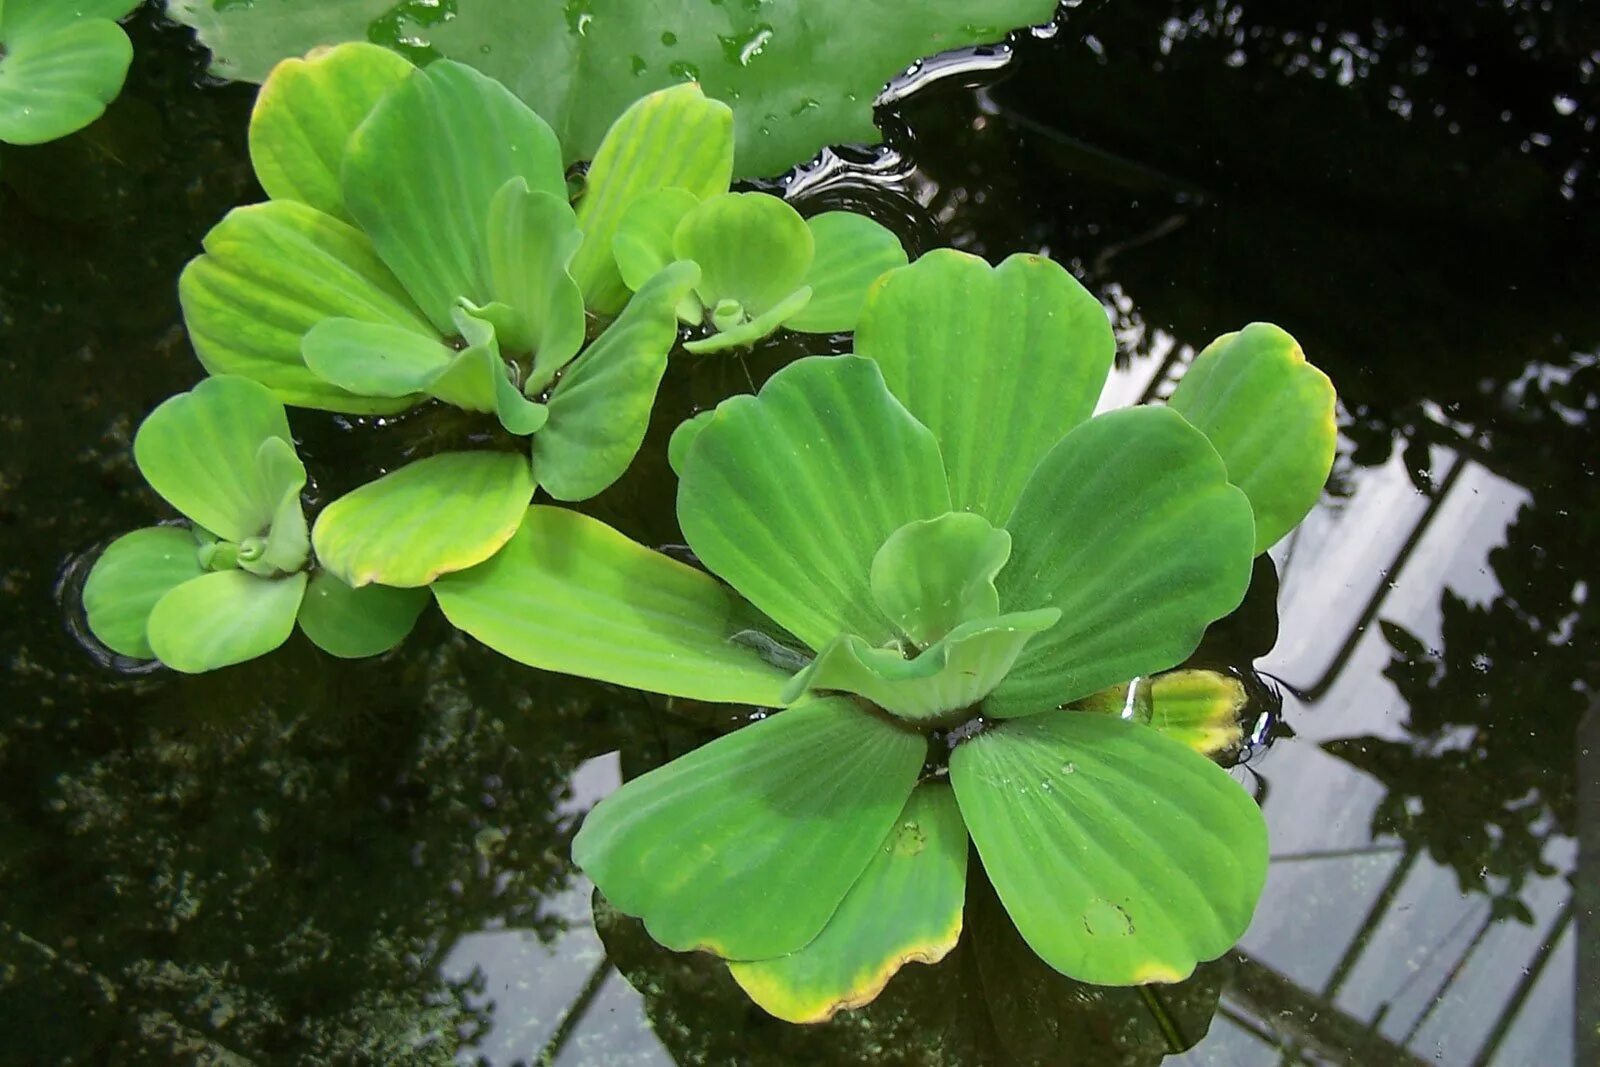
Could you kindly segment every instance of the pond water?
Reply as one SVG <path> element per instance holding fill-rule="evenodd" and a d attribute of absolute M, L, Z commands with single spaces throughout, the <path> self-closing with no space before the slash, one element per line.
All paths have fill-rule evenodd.
<path fill-rule="evenodd" d="M 1238 948 L 1187 983 L 1152 994 L 1090 990 L 1041 972 L 978 883 L 964 942 L 943 965 L 908 967 L 874 1007 L 814 1029 L 769 1020 L 709 960 L 669 955 L 592 900 L 566 853 L 584 811 L 627 776 L 713 737 L 726 710 L 667 703 L 510 664 L 430 616 L 399 651 L 378 662 L 337 663 L 297 639 L 268 659 L 205 677 L 120 669 L 85 645 L 73 593 L 96 549 L 159 507 L 131 464 L 130 435 L 146 411 L 197 377 L 175 300 L 176 273 L 228 207 L 258 198 L 243 149 L 251 87 L 206 84 L 203 54 L 147 10 L 133 24 L 137 58 L 124 98 L 92 129 L 51 147 L 5 151 L 0 170 L 0 644 L 0 1011 L 3 1063 L 1114 1064 L 1169 1064 L 1550 1065 L 1597 1062 L 1600 720 L 1586 714 L 1600 674 L 1591 591 L 1600 580 L 1600 254 L 1600 10 L 1563 0 L 1356 0 L 1316 16 L 1290 0 L 1066 3 L 1057 27 L 1017 37 L 1011 62 L 945 66 L 883 111 L 888 149 L 830 155 L 786 184 L 804 208 L 851 204 L 894 226 L 914 249 L 950 244 L 991 257 L 1041 249 L 1069 266 L 1107 304 L 1121 342 L 1108 407 L 1164 395 L 1207 339 L 1257 318 L 1281 322 L 1340 386 L 1341 451 L 1323 505 L 1276 551 L 1255 590 L 1214 654 L 1262 673 L 1283 700 L 1237 775 L 1260 796 L 1271 828 L 1272 873 L 1254 924 Z M 651 439 L 627 480 L 585 508 L 650 544 L 676 543 L 664 434 L 688 412 L 750 386 L 803 351 L 780 339 L 747 357 L 676 362 Z M 416 425 L 378 430 L 300 414 L 295 425 L 312 471 L 358 481 Z"/>

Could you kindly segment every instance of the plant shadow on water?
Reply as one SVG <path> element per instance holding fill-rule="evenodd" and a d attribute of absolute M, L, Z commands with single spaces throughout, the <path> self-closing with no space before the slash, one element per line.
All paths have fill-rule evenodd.
<path fill-rule="evenodd" d="M 795 181 L 805 211 L 849 205 L 891 225 L 914 254 L 943 242 L 990 256 L 1048 248 L 1111 307 L 1121 345 L 1114 403 L 1166 395 L 1201 342 L 1252 318 L 1285 322 L 1340 386 L 1342 448 L 1331 491 L 1201 655 L 1280 678 L 1286 711 L 1274 745 L 1237 771 L 1263 800 L 1275 857 L 1265 898 L 1242 946 L 1186 983 L 1141 994 L 1076 986 L 1038 965 L 996 908 L 975 862 L 967 936 L 944 964 L 907 967 L 872 1007 L 819 1028 L 788 1028 L 759 1013 L 712 960 L 670 955 L 602 906 L 598 935 L 567 848 L 582 813 L 617 782 L 732 726 L 727 709 L 668 702 L 514 666 L 451 631 L 435 613 L 381 663 L 335 663 L 297 637 L 273 657 L 211 676 L 120 675 L 95 663 L 61 623 L 73 594 L 54 589 L 66 561 L 147 520 L 157 504 L 128 459 L 132 427 L 161 399 L 194 381 L 173 283 L 207 227 L 230 206 L 258 199 L 243 148 L 250 87 L 193 88 L 204 58 L 147 11 L 131 25 L 136 57 L 124 97 L 94 127 L 55 145 L 6 152 L 0 176 L 0 476 L 6 678 L 0 744 L 0 1006 L 14 1062 L 257 1062 L 854 1063 L 1157 1062 L 1215 1063 L 1594 1063 L 1593 1037 L 1594 971 L 1580 984 L 1579 887 L 1580 794 L 1596 776 L 1574 764 L 1575 736 L 1597 682 L 1589 599 L 1600 549 L 1591 414 L 1600 402 L 1600 214 L 1595 213 L 1598 16 L 1526 3 L 1349 4 L 1336 22 L 1281 1 L 1245 4 L 1069 4 L 1054 35 L 1018 38 L 1013 67 L 975 87 L 947 79 L 894 106 L 885 153 L 837 155 Z M 675 362 L 638 463 L 586 510 L 649 545 L 678 543 L 665 436 L 680 419 L 840 341 L 779 337 L 744 357 Z M 311 468 L 386 454 L 374 440 L 429 430 L 296 417 Z"/>

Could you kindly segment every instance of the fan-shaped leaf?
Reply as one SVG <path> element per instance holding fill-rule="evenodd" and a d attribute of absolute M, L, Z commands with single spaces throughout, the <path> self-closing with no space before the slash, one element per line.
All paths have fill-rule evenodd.
<path fill-rule="evenodd" d="M 188 264 L 180 280 L 179 293 L 190 338 L 203 365 L 213 374 L 239 374 L 264 384 L 286 403 L 354 414 L 393 413 L 411 405 L 409 397 L 358 396 L 318 378 L 303 362 L 301 347 L 307 332 L 326 319 L 344 317 L 431 337 L 435 332 L 359 231 L 306 205 L 292 201 L 275 201 L 234 210 L 205 236 L 205 254 Z"/>
<path fill-rule="evenodd" d="M 629 782 L 590 812 L 573 844 L 573 858 L 619 911 L 642 918 L 655 940 L 674 950 L 706 949 L 730 960 L 767 959 L 800 949 L 815 938 L 873 858 L 913 789 L 926 753 L 926 740 L 842 699 L 828 699 L 785 710 L 726 736 Z"/>
<path fill-rule="evenodd" d="M 264 578 L 239 570 L 225 570 L 202 575 L 180 585 L 162 597 L 151 612 L 148 627 L 149 641 L 156 657 L 167 666 L 184 673 L 200 673 L 248 661 L 275 650 L 288 638 L 307 583 L 307 574 L 299 573 L 280 578 Z"/>
<path fill-rule="evenodd" d="M 680 188 L 662 188 L 641 196 L 623 213 L 612 240 L 612 249 L 622 281 L 629 289 L 636 290 L 674 259 L 673 238 L 680 223 L 700 202 L 693 194 Z M 700 318 L 698 298 L 692 304 L 697 310 L 689 319 L 698 322 Z"/>
<path fill-rule="evenodd" d="M 894 532 L 874 555 L 869 576 L 871 592 L 879 608 L 920 648 L 932 644 L 964 622 L 995 617 L 999 612 L 999 598 L 993 581 L 1011 554 L 1011 536 L 974 513 L 952 512 L 937 518 L 910 523 Z"/>
<path fill-rule="evenodd" d="M 125 13 L 130 4 L 69 4 L 56 0 L 11 0 L 9 8 L 0 4 L 0 141 L 26 146 L 61 138 L 94 122 L 120 91 L 132 58 L 132 46 L 125 32 L 113 20 Z"/>
<path fill-rule="evenodd" d="M 138 529 L 113 541 L 97 559 L 85 583 L 82 597 L 89 627 L 98 640 L 118 654 L 139 659 L 154 657 L 148 638 L 148 621 L 155 604 L 170 590 L 204 573 L 199 563 L 195 538 L 190 530 L 175 525 Z"/>
<path fill-rule="evenodd" d="M 697 291 L 703 304 L 709 308 L 731 299 L 752 319 L 767 313 L 803 286 L 813 257 L 814 239 L 803 218 L 785 201 L 768 193 L 727 193 L 707 199 L 683 219 L 674 236 L 675 257 L 699 262 L 702 272 Z"/>
<path fill-rule="evenodd" d="M 885 273 L 908 264 L 908 256 L 896 235 L 868 217 L 847 211 L 829 211 L 806 220 L 814 240 L 814 257 L 804 280 L 813 292 L 809 304 L 785 323 L 790 329 L 813 333 L 847 332 L 855 329 L 870 286 Z"/>
<path fill-rule="evenodd" d="M 360 658 L 379 655 L 396 647 L 409 633 L 428 602 L 428 592 L 422 589 L 402 589 L 379 585 L 368 585 L 356 590 L 324 568 L 312 575 L 297 617 L 299 627 L 313 643 L 330 654 L 342 658 Z"/>
<path fill-rule="evenodd" d="M 486 563 L 435 581 L 433 592 L 450 623 L 502 654 L 530 666 L 691 699 L 777 706 L 788 674 L 734 638 L 744 626 L 742 606 L 724 585 L 707 575 L 631 541 L 599 521 L 566 509 L 535 505 L 510 543 Z"/>
<path fill-rule="evenodd" d="M 918 785 L 872 860 L 817 938 L 799 951 L 775 959 L 730 964 L 731 974 L 749 996 L 770 1013 L 792 1023 L 824 1022 L 838 1012 L 871 1002 L 906 962 L 936 963 L 952 950 L 961 934 L 969 838 L 949 785 L 927 781 Z"/>
<path fill-rule="evenodd" d="M 950 504 L 934 437 L 890 395 L 875 364 L 855 356 L 803 358 L 775 374 L 756 396 L 737 396 L 720 405 L 684 457 L 677 512 L 686 537 L 703 562 L 765 613 L 812 648 L 819 650 L 841 633 L 855 634 L 871 645 L 885 645 L 896 633 L 873 600 L 868 581 L 872 558 L 890 534 L 908 522 L 944 514 Z"/>
<path fill-rule="evenodd" d="M 1181 981 L 1200 962 L 1221 956 L 1245 933 L 1265 879 L 1268 852 L 1265 822 L 1252 798 L 1214 763 L 1149 728 L 1110 717 L 1076 712 L 1058 712 L 1005 723 L 957 746 L 950 759 L 951 780 L 963 815 L 989 876 L 1019 931 L 1038 955 L 1064 975 L 1094 984 L 1123 985 Z"/>
<path fill-rule="evenodd" d="M 1111 366 L 1115 345 L 1106 314 L 1098 302 L 1062 267 L 1040 256 L 1015 255 L 994 269 L 974 256 L 944 248 L 884 277 L 868 295 L 856 332 L 855 351 L 878 362 L 893 394 L 938 438 L 947 469 L 955 510 L 972 510 L 998 524 L 1004 524 L 1035 465 L 1065 434 L 1091 415 Z"/>
<path fill-rule="evenodd" d="M 1047 711 L 1116 683 L 1175 667 L 1195 649 L 1207 626 L 1238 606 L 1249 584 L 1254 530 L 1247 499 L 1229 482 L 1222 462 L 1205 438 L 1173 411 L 1160 408 L 1133 408 L 1101 415 L 1075 429 L 1040 462 L 1006 525 L 1013 537 L 1013 557 L 996 581 L 1003 611 L 1052 606 L 1062 609 L 1062 622 L 1029 645 L 985 705 L 986 714 L 1009 717 Z"/>
<path fill-rule="evenodd" d="M 1331 468 L 1337 443 L 1334 387 L 1325 375 L 1309 363 L 1295 339 L 1274 325 L 1259 322 L 1212 342 L 1194 361 L 1171 398 L 1170 406 L 1207 435 L 1227 466 L 1230 479 L 1245 492 L 1254 509 L 1257 553 L 1265 551 L 1295 527 L 1316 504 Z"/>
<path fill-rule="evenodd" d="M 508 452 L 453 452 L 415 461 L 334 501 L 319 515 L 313 531 L 313 544 L 320 563 L 348 585 L 358 588 L 374 583 L 404 588 L 423 587 L 443 574 L 465 569 L 490 557 L 512 537 L 521 521 L 535 487 L 526 457 Z"/>

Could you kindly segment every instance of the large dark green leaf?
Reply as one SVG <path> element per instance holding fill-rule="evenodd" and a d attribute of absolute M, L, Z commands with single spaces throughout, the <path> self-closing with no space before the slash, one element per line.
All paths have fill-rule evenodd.
<path fill-rule="evenodd" d="M 114 22 L 138 5 L 137 0 L 83 0 L 74 4 L 60 0 L 11 0 L 0 4 L 0 142 L 32 145 L 61 138 L 92 123 L 119 94 L 132 58 L 132 46 L 125 32 Z"/>
<path fill-rule="evenodd" d="M 1229 775 L 1206 758 L 1144 726 L 1107 716 L 1067 711 L 1007 722 L 959 745 L 951 756 L 951 781 L 986 870 L 1009 914 L 1033 950 L 1060 973 L 1084 982 L 1113 986 L 1180 981 L 1199 963 L 1224 954 L 1246 930 L 1266 877 L 1267 827 L 1254 801 Z"/>
<path fill-rule="evenodd" d="M 90 630 L 100 642 L 121 655 L 145 660 L 153 657 L 147 630 L 149 617 L 156 603 L 172 589 L 204 573 L 199 563 L 195 537 L 189 529 L 172 525 L 135 530 L 113 541 L 96 561 L 85 583 L 82 598 Z"/>
<path fill-rule="evenodd" d="M 1257 552 L 1263 552 L 1294 528 L 1317 503 L 1333 462 L 1337 440 L 1334 387 L 1324 373 L 1308 363 L 1301 348 L 1291 335 L 1271 324 L 1256 323 L 1218 339 L 1199 354 L 1172 396 L 1169 405 L 1208 436 L 1226 464 L 1231 480 L 1243 490 L 1254 508 Z"/>
<path fill-rule="evenodd" d="M 592 345 L 572 363 L 549 397 L 549 423 L 532 440 L 534 472 L 539 484 L 557 500 L 582 500 L 596 495 L 621 477 L 637 453 L 645 435 L 658 388 L 679 330 L 675 307 L 693 287 L 699 269 L 692 263 L 673 263 L 635 293 L 622 313 Z"/>
<path fill-rule="evenodd" d="M 383 99 L 348 141 L 342 179 L 346 205 L 385 261 L 440 332 L 450 334 L 458 299 L 484 304 L 495 298 L 486 229 L 494 196 L 512 179 L 523 178 L 530 190 L 564 198 L 566 189 L 559 146 L 549 127 L 502 86 L 461 64 L 442 62 L 418 71 Z"/>
<path fill-rule="evenodd" d="M 738 396 L 722 403 L 683 455 L 677 511 L 684 534 L 703 562 L 769 616 L 816 650 L 843 633 L 854 634 L 880 646 L 896 633 L 873 600 L 868 579 L 873 556 L 892 533 L 910 521 L 937 517 L 950 509 L 935 439 L 889 393 L 875 364 L 855 356 L 806 358 L 786 367 L 767 382 L 758 396 Z"/>
<path fill-rule="evenodd" d="M 764 661 L 757 651 L 735 639 L 745 624 L 740 605 L 726 587 L 706 574 L 634 542 L 599 521 L 560 507 L 534 506 L 511 541 L 496 555 L 477 567 L 438 579 L 432 590 L 450 623 L 502 654 L 529 666 L 592 678 L 632 688 L 695 699 L 778 706 L 789 673 Z"/>
<path fill-rule="evenodd" d="M 913 788 L 926 754 L 927 742 L 844 699 L 826 699 L 791 708 L 728 735 L 628 783 L 591 811 L 573 844 L 573 858 L 619 911 L 642 918 L 656 941 L 674 950 L 706 949 L 729 960 L 768 959 L 801 949 L 817 936 L 882 845 Z"/>
<path fill-rule="evenodd" d="M 809 158 L 827 144 L 879 141 L 872 106 L 884 82 L 918 59 L 961 46 L 999 40 L 1009 29 L 1051 19 L 1055 0 L 924 0 L 910 17 L 904 4 L 888 0 L 772 0 L 766 3 L 665 0 L 644 12 L 631 0 L 589 0 L 581 5 L 521 0 L 458 0 L 435 26 L 391 18 L 394 0 L 280 0 L 276 3 L 214 5 L 212 0 L 168 0 L 173 16 L 197 29 L 223 76 L 260 81 L 279 58 L 303 54 L 315 45 L 375 37 L 473 64 L 503 81 L 551 122 L 560 134 L 569 160 L 591 157 L 609 123 L 641 94 L 691 79 L 736 108 L 739 176 L 770 176 Z"/>
<path fill-rule="evenodd" d="M 1052 606 L 1062 610 L 1061 622 L 1028 645 L 1008 676 L 984 705 L 988 714 L 1010 716 L 1040 713 L 1112 685 L 1179 665 L 1195 648 L 1208 625 L 1232 611 L 1241 602 L 1249 582 L 1255 532 L 1247 499 L 1228 480 L 1222 461 L 1201 433 L 1167 408 L 1133 408 L 1098 416 L 1073 431 L 1040 462 L 1006 525 L 1013 536 L 1013 556 L 996 581 L 1003 611 Z"/>
<path fill-rule="evenodd" d="M 239 570 L 225 570 L 202 575 L 178 586 L 161 598 L 150 614 L 147 633 L 154 655 L 164 664 L 183 673 L 200 673 L 244 662 L 275 650 L 290 636 L 307 582 L 307 574 L 300 573 L 281 578 L 264 578 Z"/>
<path fill-rule="evenodd" d="M 355 414 L 394 413 L 411 405 L 413 399 L 360 397 L 318 378 L 302 361 L 301 346 L 306 333 L 325 319 L 344 317 L 425 335 L 435 332 L 360 231 L 296 201 L 273 201 L 234 210 L 205 236 L 205 254 L 191 262 L 180 277 L 179 294 L 189 335 L 204 367 L 214 374 L 239 374 L 264 384 L 286 403 Z"/>
<path fill-rule="evenodd" d="M 134 457 L 147 482 L 180 513 L 223 538 L 236 542 L 265 534 L 271 526 L 285 494 L 287 472 L 259 462 L 262 445 L 271 437 L 293 446 L 284 406 L 263 386 L 242 377 L 216 377 L 201 382 L 190 391 L 165 400 L 141 424 L 134 441 Z"/>
<path fill-rule="evenodd" d="M 440 575 L 474 566 L 497 552 L 516 532 L 534 490 L 527 457 L 506 451 L 448 452 L 413 462 L 332 502 L 318 517 L 313 532 L 314 549 L 321 564 L 356 589 L 374 583 L 404 588 L 424 587 Z"/>
<path fill-rule="evenodd" d="M 997 524 L 1004 524 L 1035 465 L 1064 435 L 1092 414 L 1114 355 L 1115 343 L 1104 308 L 1064 268 L 1041 256 L 1016 254 L 994 269 L 974 256 L 945 248 L 885 277 L 868 295 L 856 332 L 855 351 L 878 362 L 893 394 L 938 437 L 949 478 L 954 509 L 975 511 Z"/>
<path fill-rule="evenodd" d="M 753 1000 L 778 1018 L 797 1023 L 824 1022 L 838 1012 L 871 1003 L 906 962 L 938 963 L 956 944 L 961 934 L 969 838 L 949 785 L 926 781 L 917 787 L 869 864 L 818 937 L 800 951 L 770 960 L 730 964 L 735 980 Z"/>
<path fill-rule="evenodd" d="M 249 147 L 253 168 L 263 189 L 271 198 L 297 200 L 349 223 L 339 177 L 349 137 L 384 95 L 404 80 L 414 68 L 407 60 L 390 50 L 357 41 L 303 59 L 287 59 L 273 70 L 257 97 L 249 129 Z"/>

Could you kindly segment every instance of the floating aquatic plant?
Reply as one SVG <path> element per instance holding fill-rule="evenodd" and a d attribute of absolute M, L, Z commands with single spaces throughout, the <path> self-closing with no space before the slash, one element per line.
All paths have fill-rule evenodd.
<path fill-rule="evenodd" d="M 288 638 L 296 622 L 312 641 L 337 656 L 376 655 L 400 643 L 428 599 L 422 592 L 378 587 L 354 590 L 324 569 L 310 574 L 309 536 L 300 496 L 308 475 L 294 448 L 284 408 L 264 387 L 247 379 L 224 376 L 209 379 L 158 406 L 141 425 L 134 442 L 135 461 L 150 486 L 188 520 L 188 525 L 163 525 L 136 530 L 115 540 L 96 561 L 85 584 L 83 599 L 91 632 L 113 651 L 132 658 L 155 659 L 182 672 L 202 672 L 239 663 L 273 651 Z"/>
<path fill-rule="evenodd" d="M 628 783 L 589 813 L 573 856 L 619 911 L 639 917 L 665 947 L 716 952 L 755 1000 L 784 1019 L 816 1020 L 871 999 L 905 961 L 940 959 L 959 937 L 969 836 L 1019 932 L 1046 963 L 1076 980 L 1113 985 L 1176 981 L 1229 948 L 1246 929 L 1266 873 L 1266 828 L 1252 799 L 1207 757 L 1219 694 L 1199 695 L 1200 713 L 1105 715 L 1130 682 L 1181 665 L 1210 625 L 1241 603 L 1256 554 L 1304 516 L 1332 465 L 1333 389 L 1284 331 L 1261 323 L 1221 339 L 1198 357 L 1171 405 L 1092 414 L 1114 354 L 1113 337 L 1100 304 L 1055 263 L 1022 255 L 993 268 L 963 253 L 935 252 L 879 281 L 861 313 L 854 356 L 804 358 L 774 375 L 756 396 L 735 397 L 682 426 L 672 442 L 682 532 L 710 575 L 662 556 L 577 513 L 535 506 L 505 550 L 486 564 L 439 581 L 434 595 L 454 624 L 522 662 L 682 697 L 784 708 Z"/>
<path fill-rule="evenodd" d="M 92 123 L 120 92 L 133 56 L 131 42 L 117 22 L 140 4 L 140 0 L 5 0 L 0 3 L 0 141 L 20 145 L 38 144 L 61 138 Z"/>

